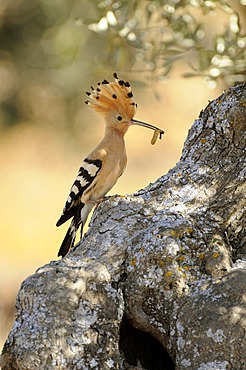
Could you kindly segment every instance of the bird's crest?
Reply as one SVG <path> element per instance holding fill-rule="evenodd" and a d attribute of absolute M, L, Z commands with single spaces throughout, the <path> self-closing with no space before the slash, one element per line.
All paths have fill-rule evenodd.
<path fill-rule="evenodd" d="M 96 88 L 91 87 L 92 91 L 85 93 L 92 99 L 85 102 L 87 104 L 98 113 L 102 114 L 105 116 L 112 111 L 116 111 L 125 118 L 131 120 L 134 116 L 136 112 L 137 104 L 133 100 L 133 94 L 129 83 L 119 79 L 116 73 L 113 74 L 115 82 L 108 82 L 107 80 L 103 80 L 100 84 L 99 82 Z"/>

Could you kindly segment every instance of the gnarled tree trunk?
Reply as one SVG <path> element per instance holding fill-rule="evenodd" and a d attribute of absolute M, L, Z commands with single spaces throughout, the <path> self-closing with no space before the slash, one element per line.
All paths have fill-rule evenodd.
<path fill-rule="evenodd" d="M 23 282 L 17 298 L 17 316 L 13 327 L 5 344 L 1 360 L 2 370 L 17 369 L 135 369 L 246 370 L 246 364 L 246 255 L 245 215 L 246 131 L 246 84 L 231 89 L 209 104 L 192 126 L 184 146 L 182 157 L 176 166 L 153 184 L 131 196 L 121 197 L 110 197 L 99 206 L 94 214 L 89 231 L 73 252 L 60 261 L 55 261 L 43 267 Z"/>

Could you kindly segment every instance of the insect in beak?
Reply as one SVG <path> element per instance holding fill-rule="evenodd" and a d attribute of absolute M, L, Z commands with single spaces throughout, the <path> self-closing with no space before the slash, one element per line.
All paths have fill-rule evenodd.
<path fill-rule="evenodd" d="M 152 138 L 151 143 L 153 145 L 154 145 L 157 139 L 159 133 L 159 137 L 161 140 L 163 133 L 164 135 L 164 131 L 160 129 L 157 127 L 145 122 L 140 121 L 133 119 L 129 122 L 131 123 L 129 124 L 136 125 L 144 127 L 151 129 L 155 131 Z"/>

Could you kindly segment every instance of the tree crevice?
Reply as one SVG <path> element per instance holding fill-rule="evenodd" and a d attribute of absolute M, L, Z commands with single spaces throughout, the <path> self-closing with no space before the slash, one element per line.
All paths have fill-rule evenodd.
<path fill-rule="evenodd" d="M 126 316 L 124 315 L 122 319 L 120 330 L 119 348 L 122 352 L 124 356 L 124 369 L 133 369 L 158 370 L 175 370 L 175 365 L 171 357 L 166 350 L 157 339 L 150 334 L 134 327 Z"/>

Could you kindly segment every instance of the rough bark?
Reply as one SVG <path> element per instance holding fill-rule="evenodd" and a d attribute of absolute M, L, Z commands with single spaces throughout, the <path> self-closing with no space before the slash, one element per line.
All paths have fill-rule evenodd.
<path fill-rule="evenodd" d="M 1 360 L 2 370 L 13 369 L 131 369 L 222 370 L 246 370 L 246 291 L 245 179 L 246 165 L 246 85 L 240 85 L 231 89 L 209 104 L 192 126 L 185 143 L 181 159 L 169 173 L 136 194 L 124 197 L 117 196 L 108 198 L 96 210 L 88 232 L 73 252 L 60 261 L 54 261 L 44 266 L 23 282 L 17 298 L 17 313 L 15 322 L 4 347 Z"/>

